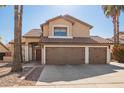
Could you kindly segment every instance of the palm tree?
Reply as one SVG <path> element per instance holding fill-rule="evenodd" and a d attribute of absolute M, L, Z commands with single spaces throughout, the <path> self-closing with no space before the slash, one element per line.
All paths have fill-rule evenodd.
<path fill-rule="evenodd" d="M 21 55 L 22 57 L 21 50 L 21 40 L 22 26 L 22 20 L 23 6 L 21 5 L 22 6 L 16 5 L 14 7 L 14 52 L 13 63 L 12 70 L 10 71 L 15 72 L 22 71 L 22 58 Z"/>
<path fill-rule="evenodd" d="M 104 12 L 104 13 L 107 17 L 111 17 L 113 19 L 114 31 L 114 45 L 118 45 L 119 43 L 119 17 L 122 9 L 123 10 L 124 10 L 124 6 L 122 5 L 103 5 L 102 8 Z"/>
<path fill-rule="evenodd" d="M 22 71 L 22 50 L 21 41 L 22 27 L 22 21 L 23 7 L 22 5 L 15 5 L 14 8 L 14 50 L 13 65 L 11 71 L 14 72 Z M 1 8 L 5 7 L 7 5 L 0 5 Z"/>

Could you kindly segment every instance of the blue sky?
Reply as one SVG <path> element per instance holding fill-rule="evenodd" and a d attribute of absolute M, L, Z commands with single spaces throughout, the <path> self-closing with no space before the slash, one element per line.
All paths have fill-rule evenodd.
<path fill-rule="evenodd" d="M 77 18 L 94 26 L 91 30 L 90 36 L 91 35 L 100 36 L 105 38 L 109 38 L 112 37 L 113 33 L 113 28 L 112 19 L 110 18 L 106 18 L 102 11 L 101 6 L 90 5 L 90 6 L 85 5 L 79 6 L 58 6 L 53 5 L 49 6 L 43 5 L 39 6 L 33 5 L 35 6 L 24 6 L 23 19 L 23 26 L 22 33 L 24 34 L 30 30 L 34 28 L 40 28 L 40 24 L 41 24 L 50 18 L 52 18 L 56 16 L 61 15 L 68 14 L 73 16 Z M 2 40 L 3 43 L 7 43 L 13 39 L 14 29 L 14 15 L 13 6 L 8 6 L 4 8 L 1 8 L 0 11 L 0 35 L 3 39 Z M 120 18 L 120 31 L 124 31 L 124 13 L 121 13 Z"/>

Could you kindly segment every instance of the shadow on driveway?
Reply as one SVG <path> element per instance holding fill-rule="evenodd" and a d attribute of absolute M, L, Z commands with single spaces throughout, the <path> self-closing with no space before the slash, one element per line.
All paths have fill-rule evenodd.
<path fill-rule="evenodd" d="M 97 65 L 93 65 L 89 64 L 87 65 L 47 65 L 45 66 L 41 75 L 39 79 L 39 82 L 52 83 L 52 82 L 63 81 L 70 81 L 84 79 L 93 77 L 103 75 L 114 73 L 118 71 L 119 70 L 124 70 L 124 67 L 123 67 L 116 65 L 111 64 Z"/>

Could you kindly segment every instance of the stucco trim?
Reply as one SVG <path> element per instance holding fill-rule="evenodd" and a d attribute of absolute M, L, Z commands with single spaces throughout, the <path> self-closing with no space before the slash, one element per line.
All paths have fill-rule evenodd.
<path fill-rule="evenodd" d="M 46 47 L 44 47 L 46 46 L 42 47 L 41 51 L 42 49 L 41 53 L 42 51 L 42 62 L 40 63 L 45 64 L 46 62 L 45 58 L 46 60 Z"/>
<path fill-rule="evenodd" d="M 111 60 L 111 48 L 107 47 L 107 62 L 108 64 Z"/>
<path fill-rule="evenodd" d="M 27 43 L 25 46 L 25 61 L 29 61 L 29 47 Z"/>
<path fill-rule="evenodd" d="M 89 64 L 89 47 L 87 45 L 85 48 L 85 64 Z"/>

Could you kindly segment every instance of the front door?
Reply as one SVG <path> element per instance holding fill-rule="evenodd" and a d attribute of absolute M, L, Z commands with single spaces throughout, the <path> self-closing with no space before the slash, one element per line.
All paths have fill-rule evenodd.
<path fill-rule="evenodd" d="M 36 61 L 41 61 L 41 49 L 36 49 Z"/>

